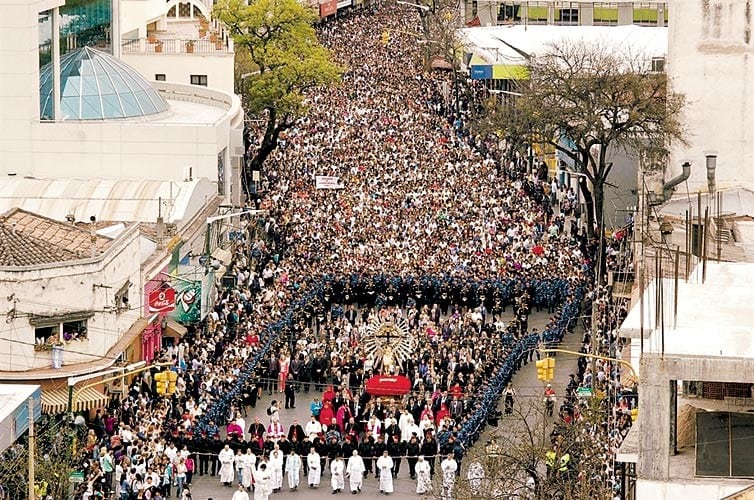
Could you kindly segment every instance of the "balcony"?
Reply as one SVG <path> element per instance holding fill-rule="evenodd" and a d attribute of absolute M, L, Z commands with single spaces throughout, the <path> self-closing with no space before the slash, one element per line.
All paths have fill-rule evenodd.
<path fill-rule="evenodd" d="M 142 38 L 122 41 L 121 54 L 187 54 L 216 55 L 220 56 L 234 53 L 233 52 L 232 40 L 219 38 L 215 41 L 209 38 L 192 40 L 155 37 L 157 38 Z"/>

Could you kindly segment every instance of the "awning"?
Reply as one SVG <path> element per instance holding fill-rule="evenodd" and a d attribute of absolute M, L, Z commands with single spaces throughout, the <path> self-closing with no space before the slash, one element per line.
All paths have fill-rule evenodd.
<path fill-rule="evenodd" d="M 221 262 L 224 266 L 228 266 L 231 262 L 232 258 L 232 254 L 228 251 L 218 247 L 212 252 L 211 256 Z"/>
<path fill-rule="evenodd" d="M 171 319 L 168 319 L 165 331 L 163 332 L 163 336 L 179 339 L 183 337 L 187 333 L 187 329 L 179 323 Z"/>
<path fill-rule="evenodd" d="M 79 391 L 74 386 L 74 401 L 73 412 L 87 411 L 95 408 L 107 406 L 108 401 L 108 397 L 93 387 L 89 387 Z M 68 386 L 56 389 L 42 391 L 42 412 L 45 414 L 56 414 L 65 413 L 68 408 Z"/>

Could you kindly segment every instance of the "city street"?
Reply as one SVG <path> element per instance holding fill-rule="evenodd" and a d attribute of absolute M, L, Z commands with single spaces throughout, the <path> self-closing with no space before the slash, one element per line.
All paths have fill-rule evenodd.
<path fill-rule="evenodd" d="M 224 487 L 216 476 L 195 476 L 192 486 L 192 500 L 230 500 L 237 487 Z M 535 363 L 529 363 L 520 370 L 514 378 L 513 383 L 518 393 L 517 398 L 521 401 L 541 397 L 543 390 L 543 383 L 537 380 Z M 281 493 L 270 495 L 277 500 L 300 498 L 317 499 L 332 498 L 329 473 L 324 473 L 319 490 L 308 490 L 304 476 L 298 491 L 289 493 L 285 479 Z M 576 372 L 576 356 L 558 354 L 555 369 L 555 378 L 552 384 L 559 398 L 564 394 L 569 374 Z M 309 405 L 315 393 L 306 394 L 297 392 L 296 408 L 292 410 L 280 409 L 282 424 L 287 428 L 296 417 L 303 426 L 309 419 Z M 389 496 L 404 498 L 416 498 L 416 482 L 408 477 L 408 470 L 404 461 L 400 474 L 394 482 L 395 492 Z M 263 423 L 269 421 L 265 411 L 272 399 L 281 400 L 282 394 L 270 396 L 265 394 L 254 409 L 250 408 L 246 420 L 247 428 L 257 415 Z M 506 432 L 510 432 L 511 426 L 506 425 L 504 416 L 497 428 L 488 427 L 476 446 L 482 446 L 487 440 L 494 438 L 500 443 L 505 443 Z M 372 476 L 365 479 L 363 489 L 358 498 L 381 498 L 378 487 L 378 480 Z M 529 328 L 536 328 L 541 332 L 550 318 L 546 312 L 533 312 L 529 321 Z M 575 333 L 567 335 L 562 346 L 567 349 L 579 350 L 581 338 L 581 330 L 577 329 Z M 509 309 L 503 318 L 507 322 L 513 317 Z M 346 488 L 340 495 L 350 495 L 346 480 Z M 501 398 L 499 408 L 504 406 Z"/>

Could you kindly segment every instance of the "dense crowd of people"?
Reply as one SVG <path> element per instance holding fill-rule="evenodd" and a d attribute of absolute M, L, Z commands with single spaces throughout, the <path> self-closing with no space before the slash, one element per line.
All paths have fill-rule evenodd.
<path fill-rule="evenodd" d="M 360 492 L 364 477 L 377 476 L 380 492 L 392 493 L 392 481 L 402 470 L 417 481 L 417 493 L 427 492 L 437 469 L 441 473 L 444 497 L 450 498 L 466 452 L 489 422 L 495 424 L 497 402 L 514 373 L 539 345 L 557 342 L 579 317 L 596 247 L 558 206 L 569 193 L 517 152 L 515 141 L 474 135 L 466 125 L 475 105 L 472 83 L 466 82 L 457 102 L 442 91 L 448 75 L 426 73 L 409 26 L 419 22 L 415 12 L 390 5 L 370 14 L 360 13 L 319 27 L 321 40 L 346 69 L 342 85 L 311 93 L 309 114 L 281 137 L 280 144 L 266 164 L 259 203 L 269 215 L 249 222 L 244 240 L 237 242 L 231 269 L 237 285 L 222 292 L 201 330 L 162 353 L 178 373 L 175 395 L 159 398 L 151 371 L 136 378 L 125 395 L 94 416 L 82 448 L 89 460 L 88 477 L 77 498 L 88 499 L 112 492 L 119 498 L 189 498 L 193 476 L 210 474 L 229 487 L 238 486 L 233 500 L 244 500 L 255 483 L 255 500 L 283 488 L 283 477 L 294 490 L 303 474 L 309 487 L 318 487 L 323 472 L 329 473 L 333 491 Z M 407 325 L 412 354 L 386 360 L 385 351 L 368 352 L 363 341 L 372 322 L 400 320 Z M 377 373 L 404 374 L 412 384 L 404 399 L 371 397 L 364 389 L 365 380 Z M 310 422 L 283 422 L 279 414 L 283 406 L 310 405 Z M 551 318 L 544 332 L 530 332 L 527 318 L 534 309 L 547 311 Z M 314 189 L 316 175 L 338 176 L 344 189 Z M 256 404 L 264 393 L 278 395 L 279 401 L 265 409 Z M 608 385 L 614 379 L 609 365 L 600 365 L 599 381 Z M 515 319 L 504 324 L 502 314 L 510 309 Z M 391 33 L 387 45 L 380 41 L 382 32 Z"/>

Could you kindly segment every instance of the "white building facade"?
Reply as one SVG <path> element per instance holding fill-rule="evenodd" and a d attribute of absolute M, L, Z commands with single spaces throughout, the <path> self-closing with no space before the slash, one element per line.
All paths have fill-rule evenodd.
<path fill-rule="evenodd" d="M 113 239 L 94 234 L 82 228 L 62 223 L 20 210 L 13 210 L 0 217 L 0 223 L 7 247 L 14 255 L 4 254 L 0 263 L 0 295 L 9 299 L 4 321 L 0 322 L 0 370 L 4 379 L 14 378 L 14 372 L 26 379 L 34 378 L 28 371 L 51 369 L 103 360 L 111 366 L 116 359 L 108 359 L 108 351 L 121 341 L 140 315 L 140 245 L 138 224 L 131 225 Z M 23 260 L 17 260 L 23 254 Z"/>
<path fill-rule="evenodd" d="M 707 191 L 705 156 L 712 153 L 717 155 L 717 188 L 734 187 L 754 188 L 754 95 L 749 85 L 754 85 L 754 41 L 752 37 L 752 16 L 750 2 L 745 0 L 675 0 L 670 2 L 672 15 L 669 30 L 669 48 L 666 68 L 674 90 L 686 96 L 687 101 L 683 119 L 688 129 L 688 146 L 675 146 L 670 159 L 671 171 L 668 178 L 681 172 L 681 163 L 687 160 L 692 162 L 691 176 L 688 181 L 690 191 Z"/>
<path fill-rule="evenodd" d="M 78 43 L 73 35 L 64 36 L 60 24 L 66 18 L 58 14 L 62 1 L 30 2 L 23 0 L 0 0 L 0 130 L 0 176 L 59 177 L 88 177 L 106 179 L 184 180 L 191 178 L 205 178 L 217 184 L 218 193 L 228 202 L 240 200 L 240 171 L 243 152 L 243 113 L 239 99 L 228 88 L 227 76 L 216 78 L 223 90 L 182 82 L 148 82 L 155 74 L 143 76 L 122 61 L 107 53 L 107 36 L 118 23 L 116 8 L 103 14 L 103 39 L 84 47 L 72 48 Z M 153 55 L 145 56 L 168 62 L 170 57 L 179 58 L 173 64 L 186 66 L 185 61 L 194 60 L 197 68 L 203 64 L 197 54 Z M 39 43 L 46 33 L 61 33 L 60 37 L 47 35 L 48 43 Z M 204 70 L 205 82 L 216 79 Z M 223 59 L 230 60 L 232 82 L 232 53 Z"/>

